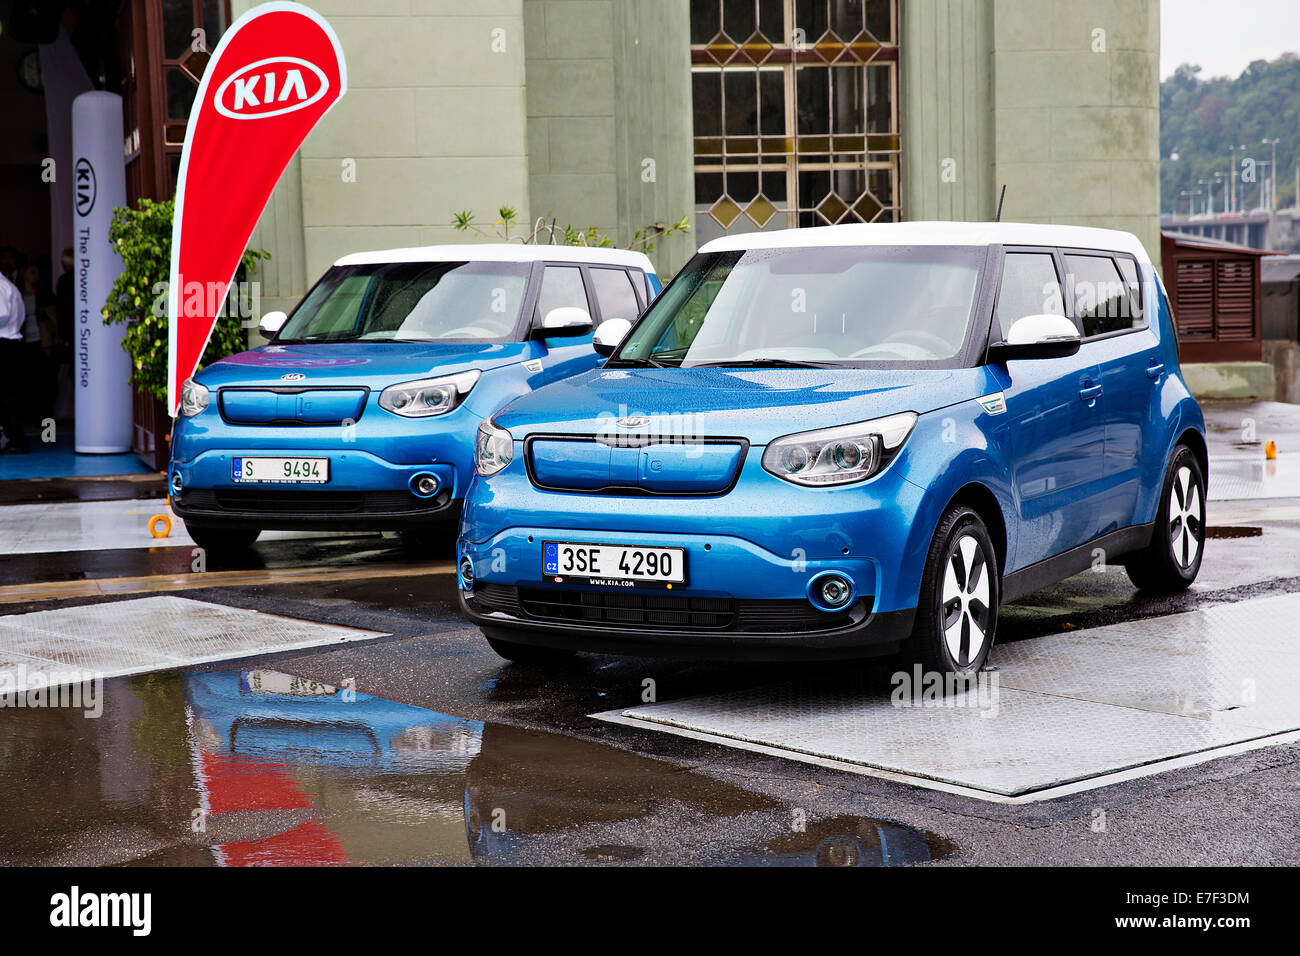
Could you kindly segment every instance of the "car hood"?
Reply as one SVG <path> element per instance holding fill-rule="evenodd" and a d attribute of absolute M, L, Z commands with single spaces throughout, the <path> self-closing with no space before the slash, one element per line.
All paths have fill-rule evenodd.
<path fill-rule="evenodd" d="M 922 413 L 978 397 L 1001 388 L 986 367 L 955 369 L 855 369 L 603 368 L 551 385 L 517 399 L 493 418 L 520 440 L 531 434 L 598 434 L 609 431 L 619 419 L 649 418 L 650 422 L 633 425 L 657 436 L 740 437 L 761 445 L 777 437 L 795 432 L 867 420 L 908 410 Z"/>
<path fill-rule="evenodd" d="M 292 380 L 301 386 L 355 384 L 376 387 L 432 375 L 449 374 L 472 368 L 485 370 L 518 362 L 527 348 L 527 343 L 413 343 L 374 342 L 288 345 L 268 345 L 225 358 L 207 367 L 194 377 L 207 387 L 286 384 L 283 376 L 301 374 L 306 378 Z"/>

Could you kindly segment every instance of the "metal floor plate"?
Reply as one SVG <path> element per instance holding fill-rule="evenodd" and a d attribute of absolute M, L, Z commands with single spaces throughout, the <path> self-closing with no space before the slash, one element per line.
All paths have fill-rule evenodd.
<path fill-rule="evenodd" d="M 1213 458 L 1210 463 L 1207 499 L 1212 501 L 1287 498 L 1300 497 L 1300 454 L 1279 454 L 1276 461 L 1267 461 L 1260 455 L 1247 458 Z"/>
<path fill-rule="evenodd" d="M 69 673 L 106 678 L 379 637 L 381 633 L 287 618 L 260 612 L 169 596 L 161 596 L 0 617 L 0 690 L 11 694 L 55 683 L 65 683 Z"/>
<path fill-rule="evenodd" d="M 955 706 L 896 706 L 880 683 L 855 687 L 790 683 L 599 713 L 597 718 L 902 780 L 1007 803 L 1044 799 L 1253 747 L 1290 740 L 1300 728 L 1300 630 L 1300 596 L 1291 594 L 1239 602 L 1171 616 L 1059 634 L 996 647 L 992 655 L 999 687 L 994 707 L 981 707 L 974 691 L 953 698 Z"/>
<path fill-rule="evenodd" d="M 163 499 L 149 500 L 116 500 L 61 502 L 0 507 L 0 554 L 20 554 L 163 547 L 193 547 L 195 542 L 186 534 L 184 522 L 174 516 Z M 170 534 L 164 538 L 153 538 L 148 528 L 148 520 L 156 514 L 166 514 L 173 520 Z M 258 541 L 321 536 L 329 532 L 286 532 L 264 531 Z"/>

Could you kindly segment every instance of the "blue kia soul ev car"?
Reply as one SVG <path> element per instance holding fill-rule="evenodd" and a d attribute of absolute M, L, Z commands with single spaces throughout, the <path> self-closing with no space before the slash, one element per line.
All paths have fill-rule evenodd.
<path fill-rule="evenodd" d="M 1122 564 L 1138 587 L 1166 592 L 1186 588 L 1198 573 L 1205 534 L 1206 446 L 1202 413 L 1181 377 L 1169 300 L 1141 242 L 1126 232 L 1049 225 L 909 223 L 828 227 L 721 238 L 704 246 L 620 342 L 597 333 L 596 347 L 611 356 L 602 367 L 528 394 L 481 424 L 458 550 L 461 605 L 500 655 L 521 662 L 581 650 L 636 654 L 790 659 L 859 657 L 909 648 L 928 668 L 957 674 L 979 670 L 995 638 L 1000 604 L 1095 565 Z"/>
<path fill-rule="evenodd" d="M 226 551 L 252 545 L 262 529 L 399 530 L 423 546 L 453 546 L 458 511 L 471 475 L 477 423 L 525 392 L 594 368 L 600 360 L 592 345 L 593 326 L 604 322 L 621 335 L 660 289 L 658 279 L 646 255 L 624 250 L 512 243 L 403 249 L 350 255 L 336 262 L 288 316 L 272 312 L 261 319 L 263 332 L 274 337 L 269 344 L 214 363 L 183 384 L 180 412 L 173 429 L 168 480 L 173 508 L 199 546 Z"/>

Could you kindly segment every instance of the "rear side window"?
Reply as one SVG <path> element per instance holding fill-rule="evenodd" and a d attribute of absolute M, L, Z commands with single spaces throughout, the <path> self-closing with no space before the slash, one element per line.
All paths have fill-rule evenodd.
<path fill-rule="evenodd" d="M 998 299 L 996 318 L 1003 340 L 1011 324 L 1028 315 L 1043 314 L 1065 315 L 1064 301 L 1053 255 L 1045 252 L 1007 252 Z"/>
<path fill-rule="evenodd" d="M 1116 260 L 1109 256 L 1068 253 L 1064 256 L 1067 270 L 1067 283 L 1085 338 L 1141 327 L 1144 323 L 1134 300 L 1137 293 L 1136 270 L 1132 263 L 1127 263 L 1134 271 L 1131 285 L 1122 274 Z"/>
<path fill-rule="evenodd" d="M 602 319 L 623 318 L 629 321 L 634 321 L 640 313 L 640 305 L 631 277 L 627 272 L 621 269 L 593 268 L 589 271 Z"/>
<path fill-rule="evenodd" d="M 542 321 L 550 311 L 563 307 L 575 307 L 589 313 L 590 309 L 580 270 L 577 266 L 547 266 L 544 272 L 537 308 L 537 321 Z"/>
<path fill-rule="evenodd" d="M 1144 328 L 1149 324 L 1143 305 L 1142 286 L 1138 268 L 1135 260 L 1126 256 L 1117 256 L 1115 259 L 1127 287 L 1134 319 L 1132 328 Z"/>

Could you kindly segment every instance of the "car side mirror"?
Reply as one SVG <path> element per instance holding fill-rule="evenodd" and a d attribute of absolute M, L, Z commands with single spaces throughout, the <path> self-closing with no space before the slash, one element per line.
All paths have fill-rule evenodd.
<path fill-rule="evenodd" d="M 259 324 L 259 330 L 265 337 L 270 338 L 274 337 L 284 325 L 288 318 L 287 314 L 282 311 L 273 311 L 262 314 Z"/>
<path fill-rule="evenodd" d="M 632 322 L 623 318 L 613 317 L 603 321 L 594 333 L 593 342 L 593 347 L 599 355 L 607 357 L 613 354 L 632 328 Z"/>
<path fill-rule="evenodd" d="M 585 309 L 573 306 L 563 306 L 551 310 L 544 316 L 540 330 L 543 337 L 577 335 L 584 334 L 592 329 L 593 323 L 591 316 Z"/>
<path fill-rule="evenodd" d="M 1009 360 L 1065 357 L 1077 353 L 1081 345 L 1081 338 L 1073 322 L 1064 316 L 1055 314 L 1034 314 L 1017 319 L 1007 331 L 1004 342 L 990 344 L 988 351 L 989 361 L 1002 363 Z"/>

